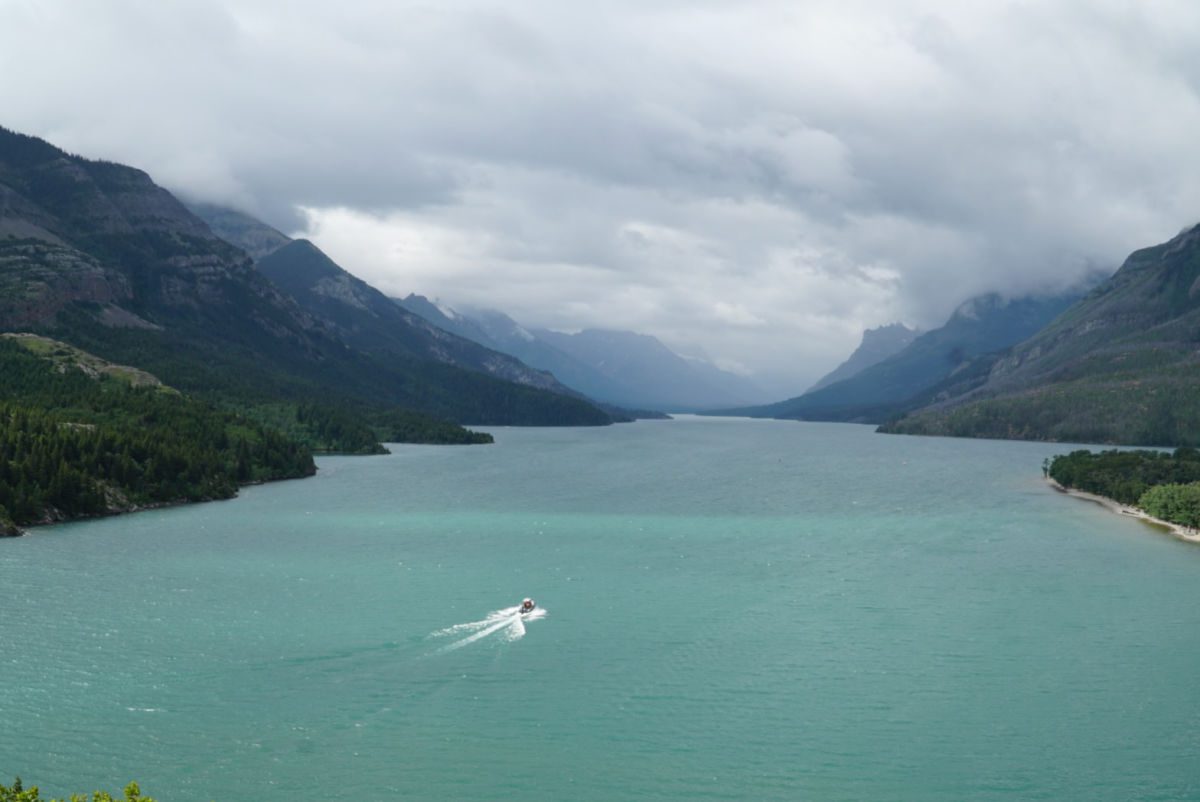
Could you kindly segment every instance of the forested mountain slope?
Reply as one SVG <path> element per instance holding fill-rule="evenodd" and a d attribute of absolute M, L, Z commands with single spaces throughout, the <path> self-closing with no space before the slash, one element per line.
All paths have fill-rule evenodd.
<path fill-rule="evenodd" d="M 0 534 L 15 534 L 15 526 L 127 511 L 147 505 L 226 498 L 236 495 L 238 484 L 311 475 L 316 469 L 309 449 L 254 421 L 178 393 L 143 371 L 111 364 L 61 343 L 36 336 L 0 336 L 0 521 Z"/>
<path fill-rule="evenodd" d="M 884 427 L 890 432 L 1160 445 L 1194 445 L 1200 442 L 1200 229 L 1197 225 L 1163 244 L 1134 252 L 1112 276 L 1050 324 L 997 361 L 979 387 L 945 397 Z"/>
<path fill-rule="evenodd" d="M 176 388 L 247 407 L 286 401 L 295 404 L 313 401 L 364 404 L 380 409 L 401 406 L 461 421 L 503 424 L 598 424 L 610 421 L 606 413 L 583 401 L 416 356 L 382 358 L 347 345 L 334 323 L 308 312 L 253 267 L 246 253 L 216 236 L 207 225 L 142 172 L 129 167 L 71 156 L 43 141 L 0 129 L 0 330 L 45 332 L 113 361 L 148 369 Z"/>

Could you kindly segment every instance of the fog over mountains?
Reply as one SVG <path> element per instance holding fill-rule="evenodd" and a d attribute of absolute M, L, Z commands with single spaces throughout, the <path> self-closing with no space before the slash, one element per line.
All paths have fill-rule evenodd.
<path fill-rule="evenodd" d="M 87 156 L 141 166 L 172 191 L 252 212 L 288 235 L 304 238 L 390 298 L 416 292 L 464 306 L 500 309 L 530 329 L 610 329 L 650 334 L 679 354 L 701 348 L 719 366 L 797 394 L 846 358 L 866 330 L 898 321 L 927 330 L 939 326 L 962 300 L 991 292 L 1010 298 L 1061 292 L 1096 267 L 1113 272 L 1127 253 L 1194 224 L 1200 204 L 1200 83 L 1194 66 L 1200 9 L 1194 2 L 1132 3 L 791 2 L 766 0 L 721 4 L 570 3 L 364 4 L 291 3 L 286 15 L 266 0 L 223 0 L 183 4 L 45 2 L 0 4 L 0 75 L 22 75 L 39 65 L 30 80 L 0 82 L 6 124 Z M 72 58 L 46 60 L 46 41 Z"/>
<path fill-rule="evenodd" d="M 641 410 L 698 410 L 770 400 L 769 394 L 745 378 L 721 370 L 703 360 L 678 356 L 653 337 L 631 332 L 588 330 L 571 335 L 549 330 L 528 330 L 500 310 L 467 308 L 459 311 L 416 294 L 391 301 L 333 261 L 309 241 L 292 239 L 243 211 L 194 201 L 190 206 L 219 236 L 255 256 L 257 269 L 315 313 L 340 323 L 341 335 L 357 346 L 429 353 L 431 346 L 414 342 L 436 343 L 437 358 L 556 392 L 574 392 L 603 403 Z M 465 346 L 464 340 L 493 350 L 492 356 Z M 496 358 L 495 353 L 510 355 L 525 364 Z"/>
<path fill-rule="evenodd" d="M 854 376 L 900 351 L 910 344 L 921 333 L 900 323 L 894 323 L 889 325 L 865 331 L 860 344 L 847 360 L 813 384 L 806 392 L 811 393 L 830 385 Z"/>
<path fill-rule="evenodd" d="M 460 421 L 518 424 L 608 424 L 612 416 L 517 360 L 442 331 L 407 313 L 340 269 L 310 244 L 291 241 L 259 260 L 260 264 L 287 251 L 288 268 L 270 279 L 238 245 L 224 239 L 146 173 L 130 166 L 75 157 L 42 140 L 0 128 L 0 331 L 36 331 L 88 351 L 104 360 L 147 370 L 171 386 L 249 411 L 265 422 L 287 407 L 285 426 L 300 425 L 300 410 L 318 401 L 359 422 L 371 415 L 383 428 L 402 408 Z M 259 243 L 272 238 L 266 228 L 235 215 L 226 223 Z"/>
<path fill-rule="evenodd" d="M 625 331 L 590 329 L 569 333 L 540 329 L 527 329 L 505 314 L 496 310 L 465 309 L 457 310 L 414 294 L 396 302 L 443 329 L 517 357 L 531 366 L 551 372 L 558 380 L 596 400 L 630 408 L 676 411 L 703 410 L 768 398 L 766 392 L 745 378 L 723 371 L 704 360 L 684 358 L 670 350 L 654 337 Z"/>
<path fill-rule="evenodd" d="M 1119 271 L 1031 337 L 1009 350 L 996 355 L 978 378 L 945 388 L 919 410 L 890 423 L 885 430 L 902 433 L 1165 445 L 1200 445 L 1200 268 L 1200 225 L 1187 229 L 1169 241 L 1132 252 Z"/>
<path fill-rule="evenodd" d="M 615 329 L 583 328 L 572 332 L 523 326 L 502 311 L 451 308 L 414 294 L 398 302 L 340 266 L 311 241 L 291 238 L 248 214 L 209 204 L 195 204 L 199 218 L 137 168 L 74 157 L 39 139 L 0 130 L 0 329 L 41 331 L 110 360 L 150 370 L 176 386 L 231 404 L 267 422 L 287 409 L 284 426 L 302 427 L 360 411 L 382 428 L 404 408 L 455 420 L 521 424 L 605 424 L 631 417 L 615 407 L 713 412 L 811 420 L 883 422 L 887 431 L 899 432 L 1163 443 L 1194 442 L 1200 426 L 1193 318 L 1200 293 L 1200 227 L 1189 228 L 1170 241 L 1134 252 L 1119 271 L 1089 292 L 1086 283 L 1060 294 L 1008 297 L 992 292 L 962 302 L 944 324 L 921 335 L 899 324 L 864 333 L 862 345 L 840 366 L 804 395 L 763 405 L 764 390 L 701 359 L 681 357 L 653 336 Z M 314 418 L 310 405 L 317 396 L 336 401 Z"/>
<path fill-rule="evenodd" d="M 1037 333 L 1082 296 L 1083 289 L 1055 296 L 1007 299 L 995 294 L 989 294 L 964 301 L 943 325 L 918 336 L 886 358 L 880 359 L 843 379 L 814 388 L 801 396 L 765 406 L 736 411 L 754 416 L 836 421 L 853 421 L 879 423 L 928 402 L 927 395 L 944 382 L 972 375 L 1006 349 Z"/>

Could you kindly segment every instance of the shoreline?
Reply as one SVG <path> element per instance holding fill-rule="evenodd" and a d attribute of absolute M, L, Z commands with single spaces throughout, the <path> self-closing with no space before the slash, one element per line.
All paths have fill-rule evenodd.
<path fill-rule="evenodd" d="M 317 470 L 310 474 L 249 481 L 237 485 L 233 495 L 226 497 L 207 498 L 195 500 L 183 499 L 137 504 L 128 507 L 112 508 L 96 514 L 43 519 L 31 524 L 21 525 L 14 525 L 15 532 L 10 534 L 0 527 L 0 540 L 25 537 L 34 534 L 34 530 L 44 527 L 117 517 L 155 510 L 233 500 L 237 499 L 242 489 L 280 482 L 307 479 L 316 476 Z"/>
<path fill-rule="evenodd" d="M 1052 478 L 1046 476 L 1046 482 L 1055 490 L 1066 495 L 1100 504 L 1111 512 L 1120 515 L 1134 518 L 1152 526 L 1165 530 L 1175 538 L 1189 543 L 1200 544 L 1200 531 L 1151 516 L 1139 508 L 1126 505 L 1107 497 L 1063 486 Z"/>

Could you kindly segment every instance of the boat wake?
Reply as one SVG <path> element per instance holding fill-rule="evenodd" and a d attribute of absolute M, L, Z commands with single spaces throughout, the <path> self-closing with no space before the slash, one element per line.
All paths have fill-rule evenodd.
<path fill-rule="evenodd" d="M 544 618 L 547 612 L 542 608 L 538 607 L 527 613 L 522 613 L 519 605 L 493 611 L 481 620 L 459 624 L 433 632 L 430 636 L 434 638 L 457 638 L 437 651 L 441 653 L 455 650 L 489 637 L 495 635 L 497 639 L 507 642 L 519 640 L 526 634 L 526 623 Z"/>

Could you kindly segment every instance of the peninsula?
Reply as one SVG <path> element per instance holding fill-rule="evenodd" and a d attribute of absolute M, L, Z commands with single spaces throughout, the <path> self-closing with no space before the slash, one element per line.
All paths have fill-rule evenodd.
<path fill-rule="evenodd" d="M 1043 467 L 1048 482 L 1059 491 L 1101 504 L 1113 512 L 1131 516 L 1166 529 L 1180 539 L 1200 543 L 1200 451 L 1185 446 L 1172 452 L 1145 450 L 1091 452 L 1079 450 L 1047 460 Z"/>

